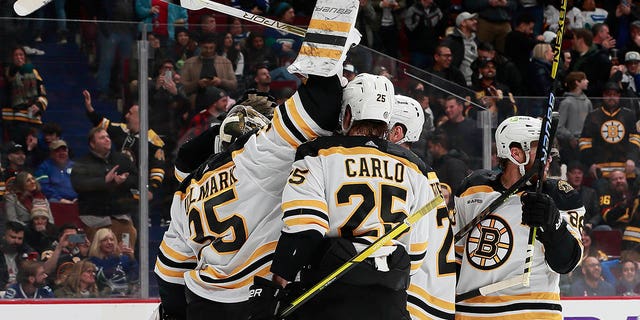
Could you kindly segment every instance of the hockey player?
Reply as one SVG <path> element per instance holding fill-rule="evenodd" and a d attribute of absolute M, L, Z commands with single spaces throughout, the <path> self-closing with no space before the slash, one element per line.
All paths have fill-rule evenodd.
<path fill-rule="evenodd" d="M 424 113 L 420 104 L 415 99 L 401 95 L 395 95 L 395 101 L 391 116 L 391 127 L 387 139 L 391 142 L 409 149 L 412 143 L 418 141 L 420 136 L 425 119 Z"/>
<path fill-rule="evenodd" d="M 341 130 L 346 136 L 322 137 L 298 147 L 295 162 L 283 194 L 282 207 L 284 224 L 271 269 L 276 283 L 286 287 L 301 271 L 301 281 L 304 286 L 313 285 L 431 200 L 439 193 L 437 177 L 415 154 L 384 139 L 387 133 L 394 96 L 393 84 L 384 77 L 360 73 L 344 89 L 341 117 Z M 382 248 L 329 286 L 295 312 L 303 319 L 409 319 L 406 308 L 407 290 L 410 275 L 420 268 L 423 259 L 435 262 L 439 257 L 440 248 L 447 233 L 446 228 L 438 228 L 436 213 L 429 213 L 405 234 Z"/>
<path fill-rule="evenodd" d="M 457 295 L 522 274 L 527 250 L 530 227 L 538 227 L 529 287 L 517 285 L 486 296 L 467 299 L 456 303 L 456 319 L 485 319 L 489 316 L 519 319 L 562 319 L 559 292 L 559 275 L 572 271 L 582 258 L 581 232 L 584 210 L 578 193 L 565 181 L 547 180 L 543 182 L 543 193 L 536 193 L 530 185 L 509 198 L 456 244 L 456 255 L 461 263 L 457 289 Z M 542 120 L 523 116 L 507 118 L 498 127 L 495 134 L 497 153 L 502 169 L 501 173 L 484 170 L 476 171 L 464 180 L 455 197 L 455 220 L 454 231 L 461 229 L 483 209 L 533 167 Z"/>

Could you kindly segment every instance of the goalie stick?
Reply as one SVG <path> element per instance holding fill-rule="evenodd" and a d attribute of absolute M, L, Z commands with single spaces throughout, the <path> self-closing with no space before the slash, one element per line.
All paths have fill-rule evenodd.
<path fill-rule="evenodd" d="M 289 315 L 328 286 L 333 282 L 338 279 L 351 269 L 374 253 L 385 244 L 404 232 L 419 220 L 444 202 L 442 195 L 439 195 L 414 213 L 367 247 L 359 254 L 358 254 L 324 278 L 300 296 L 291 302 L 289 306 L 278 315 L 279 320 Z"/>
<path fill-rule="evenodd" d="M 553 111 L 555 104 L 554 86 L 555 86 L 557 70 L 559 62 L 566 15 L 567 0 L 563 0 L 561 6 L 559 20 L 559 26 L 556 36 L 556 41 L 554 47 L 554 57 L 552 65 L 551 77 L 553 84 L 550 92 L 545 115 L 542 121 L 541 129 L 534 165 L 530 170 L 513 185 L 499 197 L 495 200 L 468 224 L 459 231 L 454 237 L 456 242 L 461 239 L 484 218 L 498 207 L 521 187 L 533 177 L 534 173 L 537 173 L 538 179 L 536 187 L 536 192 L 541 192 L 543 184 L 542 179 L 547 161 L 550 153 L 550 149 L 557 125 L 557 117 Z M 537 227 L 532 227 L 529 231 L 527 252 L 523 274 L 501 281 L 494 283 L 460 294 L 456 296 L 456 302 L 465 300 L 482 295 L 485 296 L 492 293 L 521 284 L 527 288 L 530 283 L 531 268 L 533 261 L 534 247 L 537 231 Z"/>

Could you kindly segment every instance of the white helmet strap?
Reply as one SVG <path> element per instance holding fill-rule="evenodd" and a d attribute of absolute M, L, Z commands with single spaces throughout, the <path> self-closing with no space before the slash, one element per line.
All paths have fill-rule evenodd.
<path fill-rule="evenodd" d="M 525 156 L 525 161 L 521 163 L 520 163 L 513 157 L 511 153 L 508 155 L 508 159 L 513 163 L 518 166 L 519 171 L 521 176 L 524 176 L 526 171 L 525 168 L 525 167 L 529 162 L 530 158 L 529 153 L 529 151 L 523 149 Z"/>

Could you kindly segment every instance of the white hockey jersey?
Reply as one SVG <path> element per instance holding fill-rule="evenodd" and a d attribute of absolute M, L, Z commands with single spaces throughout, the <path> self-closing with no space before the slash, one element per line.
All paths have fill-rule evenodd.
<path fill-rule="evenodd" d="M 522 205 L 520 200 L 521 192 L 510 197 L 506 201 L 456 244 L 456 258 L 461 262 L 460 273 L 457 285 L 457 295 L 462 294 L 484 286 L 523 274 L 528 243 L 529 227 L 521 224 L 522 218 Z M 456 319 L 486 319 L 489 315 L 493 319 L 562 319 L 559 291 L 559 274 L 551 269 L 545 258 L 544 245 L 536 239 L 529 287 L 519 285 L 499 291 L 488 296 L 480 296 L 456 303 Z M 455 199 L 455 216 L 454 233 L 462 228 L 504 191 L 498 173 L 487 171 L 478 171 L 466 178 Z M 571 236 L 578 240 L 580 252 L 566 252 L 566 255 L 575 255 L 576 265 L 580 260 L 582 248 L 580 231 L 585 210 L 581 203 L 579 194 L 565 181 L 550 180 L 545 182 L 543 191 L 553 198 Z"/>
<path fill-rule="evenodd" d="M 354 242 L 359 252 L 363 247 L 359 242 L 371 243 L 440 194 L 439 182 L 435 172 L 428 168 L 410 151 L 380 139 L 361 137 L 324 137 L 305 144 L 298 149 L 297 158 L 283 196 L 284 227 L 283 232 L 296 233 L 314 230 L 327 237 L 358 238 Z M 433 210 L 411 227 L 410 231 L 389 244 L 404 246 L 411 258 L 411 279 L 410 292 L 414 298 L 408 307 L 411 313 L 419 314 L 421 318 L 451 318 L 454 312 L 455 278 L 455 261 L 452 243 L 452 236 L 446 207 L 443 203 L 438 210 Z M 382 256 L 389 253 L 389 247 L 384 247 L 373 255 Z"/>
<path fill-rule="evenodd" d="M 184 284 L 197 295 L 216 302 L 231 303 L 246 301 L 249 297 L 249 288 L 255 275 L 270 278 L 270 265 L 282 225 L 280 207 L 283 189 L 295 155 L 295 149 L 302 143 L 318 136 L 331 134 L 330 130 L 323 129 L 336 124 L 340 108 L 341 90 L 338 78 L 313 78 L 284 104 L 276 109 L 271 123 L 254 135 L 242 137 L 225 152 L 215 155 L 187 177 L 175 194 L 171 210 L 171 224 L 163 239 L 154 271 L 165 281 L 176 284 Z"/>

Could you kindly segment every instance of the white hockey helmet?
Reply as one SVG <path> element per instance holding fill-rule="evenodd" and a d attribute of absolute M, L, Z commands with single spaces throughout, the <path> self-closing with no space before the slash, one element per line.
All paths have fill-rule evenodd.
<path fill-rule="evenodd" d="M 521 175 L 525 175 L 525 166 L 530 160 L 529 154 L 532 142 L 540 140 L 539 139 L 542 122 L 540 119 L 527 116 L 516 116 L 505 119 L 496 129 L 495 136 L 497 151 L 497 157 L 508 159 L 519 167 Z M 525 161 L 520 163 L 513 158 L 511 154 L 510 147 L 512 143 L 518 143 L 525 153 Z"/>
<path fill-rule="evenodd" d="M 394 86 L 388 78 L 365 73 L 361 73 L 348 83 L 343 90 L 342 106 L 340 117 L 340 127 L 343 132 L 347 132 L 351 127 L 353 121 L 364 120 L 378 120 L 390 124 L 391 114 L 395 99 Z M 351 111 L 351 121 L 346 128 L 343 125 L 343 120 L 348 106 Z"/>
<path fill-rule="evenodd" d="M 422 131 L 425 120 L 424 112 L 419 102 L 412 98 L 401 95 L 395 95 L 395 102 L 391 117 L 391 124 L 392 126 L 398 123 L 403 124 L 406 128 L 406 132 L 403 139 L 399 140 L 396 144 L 401 144 L 405 142 L 414 142 L 418 141 Z"/>
<path fill-rule="evenodd" d="M 220 126 L 220 130 L 218 139 L 216 139 L 216 152 L 224 150 L 240 136 L 255 129 L 261 128 L 269 123 L 269 119 L 254 109 L 250 106 L 240 105 L 236 105 L 230 110 Z"/>

